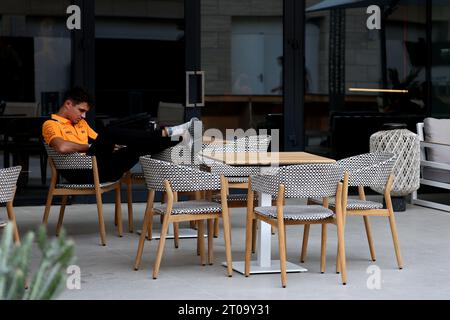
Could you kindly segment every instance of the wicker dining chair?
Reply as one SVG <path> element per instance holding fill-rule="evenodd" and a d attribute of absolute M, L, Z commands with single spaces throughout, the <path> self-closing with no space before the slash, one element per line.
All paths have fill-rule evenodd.
<path fill-rule="evenodd" d="M 143 172 L 132 172 L 128 171 L 123 177 L 121 182 L 126 185 L 127 193 L 127 207 L 128 211 L 129 231 L 131 234 L 134 230 L 134 225 L 133 200 L 132 191 L 133 185 L 145 185 L 145 180 Z M 178 147 L 176 146 L 168 148 L 152 156 L 155 159 L 161 160 L 163 161 L 172 162 L 172 155 Z M 194 137 L 194 126 L 191 126 L 189 130 L 191 137 Z M 193 158 L 193 150 L 190 150 L 190 160 L 194 159 Z M 186 149 L 179 150 L 182 152 L 186 151 Z"/>
<path fill-rule="evenodd" d="M 341 266 L 341 279 L 344 286 L 347 280 L 346 271 L 345 248 L 343 222 L 343 213 L 341 208 L 343 188 L 341 181 L 343 172 L 342 168 L 335 164 L 307 164 L 281 167 L 271 174 L 256 175 L 249 178 L 248 201 L 246 231 L 245 270 L 245 276 L 249 276 L 250 272 L 251 242 L 253 220 L 260 220 L 269 224 L 273 227 L 278 229 L 278 236 L 282 287 L 286 287 L 286 240 L 285 225 L 302 225 L 319 224 L 323 226 L 330 223 L 337 225 L 338 250 L 338 262 Z M 258 207 L 253 207 L 254 192 L 261 192 L 277 197 L 276 206 Z M 324 205 L 284 205 L 284 198 L 309 198 L 319 197 L 324 199 Z M 326 232 L 322 238 L 321 255 L 321 271 L 323 273 L 326 250 Z M 327 207 L 327 198 L 333 196 L 337 197 L 335 213 Z"/>
<path fill-rule="evenodd" d="M 226 143 L 211 143 L 203 148 L 203 154 L 246 152 L 267 152 L 271 139 L 271 135 L 255 135 L 253 136 L 247 136 L 239 138 L 234 141 L 226 141 Z M 248 190 L 248 177 L 260 173 L 260 167 L 256 166 L 232 166 L 202 156 L 202 162 L 209 168 L 210 172 L 227 177 L 229 188 L 233 189 Z M 247 192 L 234 194 L 229 194 L 227 198 L 229 208 L 238 208 L 247 207 Z M 220 194 L 213 195 L 213 201 L 220 203 L 221 199 Z M 215 235 L 217 238 L 219 229 L 218 220 L 215 221 Z M 254 253 L 256 238 L 254 238 L 252 250 Z M 257 200 L 255 197 L 255 205 L 257 204 Z M 256 230 L 256 223 L 253 228 Z"/>
<path fill-rule="evenodd" d="M 122 219 L 120 193 L 120 180 L 100 183 L 96 157 L 94 156 L 89 156 L 79 153 L 61 154 L 57 152 L 52 148 L 45 144 L 46 151 L 49 157 L 49 161 L 52 174 L 43 219 L 43 223 L 47 225 L 53 198 L 58 195 L 62 196 L 62 200 L 60 210 L 56 231 L 58 236 L 63 222 L 65 209 L 69 195 L 95 195 L 96 199 L 101 243 L 104 247 L 106 244 L 106 234 L 103 215 L 102 194 L 109 191 L 115 190 L 115 220 L 118 230 L 118 235 L 122 238 Z M 79 170 L 77 169 L 92 170 L 94 184 L 77 184 L 56 182 L 60 179 L 58 170 Z"/>
<path fill-rule="evenodd" d="M 14 167 L 0 169 L 0 203 L 6 203 L 6 207 L 8 219 L 13 225 L 13 231 L 14 241 L 18 244 L 20 244 L 20 238 L 19 234 L 15 215 L 13 207 L 13 202 L 15 194 L 17 181 L 22 168 L 19 165 Z"/>
<path fill-rule="evenodd" d="M 343 159 L 336 162 L 348 173 L 348 176 L 344 176 L 344 200 L 348 205 L 343 208 L 344 216 L 344 225 L 348 216 L 361 216 L 363 217 L 372 261 L 376 261 L 375 251 L 369 217 L 374 216 L 381 216 L 388 217 L 392 234 L 395 252 L 399 269 L 403 269 L 403 261 L 401 255 L 396 224 L 390 194 L 394 178 L 392 171 L 396 161 L 396 157 L 393 153 L 381 152 L 379 153 L 367 153 Z M 366 187 L 374 187 L 378 189 L 384 189 L 384 200 L 387 208 L 383 208 L 383 204 L 379 202 L 366 200 L 364 189 Z M 301 261 L 305 262 L 306 256 L 309 231 L 305 225 L 301 257 Z M 358 187 L 359 199 L 348 198 L 348 186 Z M 332 198 L 329 202 L 330 209 L 334 209 L 336 200 Z M 322 203 L 321 199 L 311 199 L 311 203 Z M 339 271 L 339 266 L 337 265 L 337 271 Z"/>
<path fill-rule="evenodd" d="M 221 190 L 222 197 L 226 200 L 227 186 L 226 178 L 193 168 L 158 160 L 146 156 L 140 158 L 148 190 L 147 205 L 135 262 L 135 270 L 139 269 L 147 230 L 151 230 L 154 213 L 164 216 L 162 228 L 155 263 L 153 269 L 153 278 L 156 279 L 158 275 L 166 238 L 169 223 L 187 221 L 196 221 L 198 233 L 197 239 L 202 265 L 206 264 L 204 249 L 204 220 L 208 220 L 208 263 L 213 264 L 213 219 L 222 217 L 223 223 L 228 277 L 232 275 L 232 265 L 230 235 L 230 226 L 227 202 L 224 201 L 220 204 L 201 198 L 201 191 L 210 190 Z M 154 197 L 155 191 L 165 191 L 167 195 L 167 203 L 154 206 Z M 196 192 L 196 200 L 178 201 L 178 192 Z M 178 237 L 175 232 L 174 242 L 178 242 Z"/>

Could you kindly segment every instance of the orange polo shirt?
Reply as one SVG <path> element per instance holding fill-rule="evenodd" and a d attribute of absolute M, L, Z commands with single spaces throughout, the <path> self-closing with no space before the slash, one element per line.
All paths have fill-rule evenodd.
<path fill-rule="evenodd" d="M 42 129 L 42 134 L 46 143 L 49 144 L 54 138 L 59 137 L 67 141 L 74 142 L 80 144 L 88 144 L 88 139 L 90 138 L 95 140 L 98 134 L 91 128 L 85 120 L 81 120 L 75 125 L 69 120 L 65 118 L 59 116 L 55 114 L 51 114 L 51 119 L 44 122 Z"/>

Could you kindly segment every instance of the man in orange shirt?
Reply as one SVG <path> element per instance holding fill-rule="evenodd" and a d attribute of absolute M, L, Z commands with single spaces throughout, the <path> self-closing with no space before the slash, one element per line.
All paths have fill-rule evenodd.
<path fill-rule="evenodd" d="M 77 152 L 85 153 L 97 156 L 98 169 L 101 182 L 114 181 L 120 178 L 123 174 L 134 166 L 142 155 L 158 153 L 180 142 L 171 138 L 181 136 L 183 143 L 191 146 L 192 140 L 188 130 L 196 118 L 191 119 L 191 121 L 181 125 L 153 131 L 122 129 L 124 128 L 105 128 L 99 134 L 92 129 L 85 120 L 86 114 L 91 108 L 93 104 L 93 98 L 81 88 L 76 87 L 70 90 L 65 94 L 62 105 L 57 113 L 51 115 L 51 119 L 43 123 L 42 132 L 45 142 L 56 151 L 62 154 Z M 61 175 L 71 183 L 93 183 L 92 172 L 88 170 L 61 170 Z"/>

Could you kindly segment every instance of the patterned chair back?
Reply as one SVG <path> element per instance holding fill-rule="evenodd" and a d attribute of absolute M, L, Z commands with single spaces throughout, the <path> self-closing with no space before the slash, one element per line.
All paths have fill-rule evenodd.
<path fill-rule="evenodd" d="M 206 154 L 233 152 L 266 152 L 269 146 L 271 137 L 270 135 L 257 135 L 255 136 L 248 136 L 240 138 L 233 142 L 228 142 L 225 144 L 211 144 L 206 146 L 203 150 Z M 212 173 L 221 174 L 228 177 L 237 176 L 244 176 L 246 177 L 258 174 L 260 169 L 259 167 L 245 166 L 232 166 L 204 157 L 203 162 L 210 167 Z"/>
<path fill-rule="evenodd" d="M 173 191 L 182 192 L 210 190 L 221 190 L 221 185 L 220 176 L 183 165 L 179 165 L 169 162 L 154 159 L 149 156 L 140 157 L 140 163 L 143 169 L 146 185 L 149 190 L 161 191 L 165 191 L 164 180 L 168 180 L 170 183 Z"/>
<path fill-rule="evenodd" d="M 255 166 L 233 166 L 225 164 L 221 162 L 215 161 L 213 161 L 207 165 L 210 167 L 210 172 L 215 174 L 222 175 L 222 174 L 227 177 L 249 177 L 249 176 L 258 174 L 260 171 L 260 167 Z"/>
<path fill-rule="evenodd" d="M 377 187 L 384 188 L 392 171 L 396 161 L 396 157 L 394 153 L 380 152 L 375 153 L 367 153 L 347 158 L 337 161 L 337 164 L 341 166 L 344 170 L 349 172 L 349 186 L 358 186 Z"/>
<path fill-rule="evenodd" d="M 319 198 L 335 196 L 338 184 L 343 176 L 343 171 L 342 167 L 336 164 L 305 164 L 301 165 L 286 166 L 272 169 L 270 174 L 264 174 L 252 176 L 252 190 L 267 193 L 273 196 L 277 196 L 279 184 L 285 185 L 285 198 Z"/>
<path fill-rule="evenodd" d="M 217 143 L 212 143 L 204 147 L 203 151 L 210 153 L 217 152 L 215 153 L 236 152 L 266 152 L 269 146 L 271 139 L 271 135 L 254 135 L 252 136 L 246 136 L 239 138 L 234 141 L 226 141 L 228 142 L 223 144 Z"/>
<path fill-rule="evenodd" d="M 14 167 L 0 169 L 0 203 L 4 203 L 9 202 L 13 200 L 17 181 L 21 170 L 21 166 L 16 166 Z"/>
<path fill-rule="evenodd" d="M 57 170 L 78 169 L 92 169 L 92 157 L 79 153 L 61 154 L 57 152 L 52 148 L 46 144 L 44 144 L 46 150 L 48 155 L 52 160 Z"/>
<path fill-rule="evenodd" d="M 161 160 L 167 162 L 173 162 L 178 163 L 175 161 L 180 161 L 179 165 L 180 164 L 189 166 L 197 168 L 200 167 L 195 163 L 196 153 L 195 155 L 194 144 L 190 150 L 183 144 L 178 144 L 174 146 L 166 149 L 159 153 L 152 156 L 155 159 Z M 194 130 L 196 126 L 201 126 L 202 130 L 203 129 L 201 121 L 196 122 L 194 125 L 189 128 L 189 132 L 192 138 L 196 136 Z"/>

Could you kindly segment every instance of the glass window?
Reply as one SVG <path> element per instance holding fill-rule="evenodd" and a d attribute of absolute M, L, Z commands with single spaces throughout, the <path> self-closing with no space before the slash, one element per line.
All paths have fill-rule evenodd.
<path fill-rule="evenodd" d="M 389 122 L 405 123 L 410 130 L 415 130 L 415 123 L 421 120 L 429 111 L 426 94 L 426 19 L 425 0 L 401 0 L 394 6 L 380 7 L 381 29 L 368 30 L 367 21 L 370 15 L 366 13 L 368 3 L 361 1 L 361 7 L 352 6 L 336 8 L 330 0 L 329 6 L 317 11 L 307 9 L 321 1 L 307 1 L 306 10 L 306 77 L 308 85 L 305 100 L 305 120 L 306 146 L 307 150 L 339 158 L 369 151 L 369 138 L 371 134 L 381 129 L 382 125 Z"/>
<path fill-rule="evenodd" d="M 425 1 L 417 0 L 415 1 L 400 1 L 399 5 L 389 16 L 386 23 L 386 66 L 388 89 L 394 89 L 405 90 L 408 92 L 392 93 L 388 93 L 384 95 L 384 101 L 378 105 L 380 112 L 394 112 L 410 114 L 420 114 L 424 115 L 427 111 L 426 100 L 425 73 L 426 75 L 426 24 Z"/>
<path fill-rule="evenodd" d="M 71 3 L 67 1 L 56 1 L 47 1 L 46 6 L 36 6 L 36 2 L 12 5 L 13 1 L 1 1 L 0 6 L 1 21 L 0 28 L 0 68 L 2 76 L 0 78 L 0 100 L 15 102 L 37 102 L 39 110 L 33 115 L 46 115 L 56 110 L 59 106 L 62 94 L 70 86 L 71 72 L 71 42 L 70 33 L 66 26 L 66 7 Z"/>
<path fill-rule="evenodd" d="M 71 84 L 71 70 L 72 56 L 71 33 L 66 26 L 67 15 L 66 10 L 71 2 L 63 0 L 27 1 L 1 0 L 0 8 L 0 102 L 5 101 L 0 111 L 0 140 L 7 143 L 8 148 L 1 148 L 0 167 L 21 166 L 22 170 L 18 179 L 16 200 L 26 204 L 42 202 L 39 195 L 43 195 L 42 188 L 46 178 L 46 163 L 43 157 L 42 141 L 40 139 L 42 122 L 47 120 L 49 114 L 54 113 L 59 109 L 63 94 Z M 36 190 L 33 195 L 32 189 Z"/>
<path fill-rule="evenodd" d="M 205 84 L 206 104 L 202 111 L 202 119 L 206 128 L 218 128 L 224 132 L 228 128 L 232 129 L 239 128 L 246 130 L 250 128 L 282 128 L 282 105 L 283 75 L 282 71 L 283 57 L 283 0 L 252 1 L 248 0 L 201 0 L 201 66 L 205 74 Z"/>

